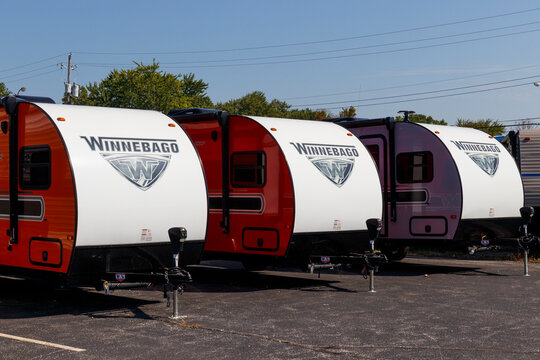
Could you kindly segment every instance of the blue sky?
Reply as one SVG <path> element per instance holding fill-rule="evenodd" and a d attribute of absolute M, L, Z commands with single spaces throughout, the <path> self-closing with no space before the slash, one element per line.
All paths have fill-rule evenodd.
<path fill-rule="evenodd" d="M 208 94 L 214 102 L 236 98 L 256 90 L 263 91 L 269 99 L 276 98 L 300 107 L 325 108 L 337 114 L 342 107 L 356 106 L 358 115 L 364 117 L 394 116 L 398 110 L 412 110 L 454 123 L 457 118 L 472 119 L 490 118 L 512 124 L 513 119 L 540 118 L 540 89 L 531 85 L 540 79 L 540 4 L 536 1 L 479 0 L 429 1 L 292 0 L 224 1 L 94 1 L 89 2 L 75 1 L 2 1 L 2 27 L 4 31 L 0 53 L 0 80 L 13 92 L 24 86 L 28 95 L 49 96 L 60 102 L 68 72 L 57 65 L 67 62 L 67 53 L 72 52 L 75 66 L 71 80 L 83 85 L 103 79 L 114 68 L 129 68 L 134 61 L 148 63 L 156 58 L 164 71 L 177 74 L 191 73 L 209 83 Z"/>

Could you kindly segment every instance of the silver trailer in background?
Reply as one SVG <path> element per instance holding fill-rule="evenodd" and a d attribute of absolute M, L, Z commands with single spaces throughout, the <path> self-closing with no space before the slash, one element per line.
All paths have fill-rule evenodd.
<path fill-rule="evenodd" d="M 514 158 L 521 173 L 524 190 L 524 206 L 531 206 L 535 208 L 535 215 L 529 230 L 535 233 L 540 232 L 540 129 L 525 129 L 517 131 L 511 131 L 499 141 L 504 145 Z"/>

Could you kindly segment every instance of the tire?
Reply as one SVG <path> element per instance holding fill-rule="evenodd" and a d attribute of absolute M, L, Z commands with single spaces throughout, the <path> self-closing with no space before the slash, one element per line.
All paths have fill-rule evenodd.
<path fill-rule="evenodd" d="M 404 259 L 407 255 L 409 250 L 409 246 L 401 245 L 393 243 L 387 243 L 382 246 L 381 247 L 381 252 L 386 255 L 388 261 L 398 261 Z"/>

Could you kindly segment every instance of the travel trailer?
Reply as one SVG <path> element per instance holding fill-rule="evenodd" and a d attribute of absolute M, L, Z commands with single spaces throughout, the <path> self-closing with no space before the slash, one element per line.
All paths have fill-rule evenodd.
<path fill-rule="evenodd" d="M 524 189 L 525 206 L 532 206 L 537 215 L 532 218 L 532 223 L 529 227 L 530 231 L 537 234 L 540 233 L 540 129 L 524 129 L 517 131 L 511 131 L 505 136 L 499 137 L 501 142 L 513 156 L 520 171 L 523 183 Z"/>
<path fill-rule="evenodd" d="M 346 128 L 361 140 L 371 154 L 377 165 L 385 203 L 380 241 L 381 250 L 391 259 L 400 259 L 406 256 L 409 244 L 419 242 L 437 245 L 447 241 L 459 241 L 485 247 L 489 242 L 519 237 L 520 209 L 523 205 L 523 188 L 518 169 L 512 158 L 498 141 L 484 132 L 469 128 L 414 123 L 406 121 L 397 122 L 392 118 L 371 119 L 340 118 L 329 120 Z"/>
<path fill-rule="evenodd" d="M 190 136 L 201 158 L 208 184 L 209 200 L 209 218 L 207 239 L 204 251 L 204 258 L 234 259 L 242 261 L 247 269 L 261 269 L 271 264 L 292 264 L 301 267 L 314 263 L 342 263 L 355 256 L 348 256 L 369 248 L 366 220 L 382 216 L 382 196 L 376 168 L 367 150 L 350 132 L 335 124 L 313 121 L 230 115 L 223 111 L 202 109 L 173 110 L 169 114 Z"/>
<path fill-rule="evenodd" d="M 130 280 L 129 274 L 155 273 L 174 265 L 168 229 L 182 227 L 187 230 L 183 263 L 197 263 L 201 255 L 206 234 L 208 208 L 204 173 L 197 153 L 191 141 L 184 131 L 168 117 L 158 112 L 55 104 L 47 98 L 9 96 L 4 98 L 0 110 L 0 228 L 0 274 L 17 274 L 55 278 L 70 283 L 97 283 L 114 275 L 117 281 Z"/>

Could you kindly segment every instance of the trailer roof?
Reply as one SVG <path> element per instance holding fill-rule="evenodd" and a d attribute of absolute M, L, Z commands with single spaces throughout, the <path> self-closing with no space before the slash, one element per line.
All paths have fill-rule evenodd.
<path fill-rule="evenodd" d="M 372 126 L 385 125 L 395 120 L 391 117 L 382 118 L 370 119 L 365 118 L 345 117 L 337 118 L 326 119 L 322 121 L 332 122 L 348 128 L 365 127 Z"/>

